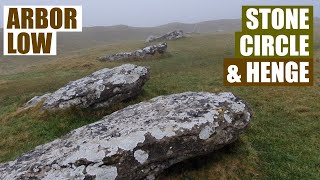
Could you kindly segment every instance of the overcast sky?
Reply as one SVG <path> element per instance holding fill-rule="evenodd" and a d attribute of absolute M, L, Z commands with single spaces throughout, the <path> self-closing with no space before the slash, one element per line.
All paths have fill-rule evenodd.
<path fill-rule="evenodd" d="M 253 5 L 257 4 L 264 5 L 314 5 L 315 9 L 315 16 L 320 17 L 320 0 L 27 0 L 1 0 L 1 6 L 6 5 L 83 5 L 83 20 L 84 26 L 105 26 L 123 24 L 133 26 L 153 26 L 160 25 L 172 22 L 176 22 L 191 23 L 209 20 L 224 19 L 230 19 L 241 18 L 241 5 Z M 1 28 L 3 25 L 3 13 L 0 13 L 0 18 Z"/>

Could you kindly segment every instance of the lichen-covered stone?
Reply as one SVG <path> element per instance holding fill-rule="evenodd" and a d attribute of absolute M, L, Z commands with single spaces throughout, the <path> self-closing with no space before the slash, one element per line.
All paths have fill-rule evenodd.
<path fill-rule="evenodd" d="M 46 110 L 59 109 L 63 109 L 71 107 L 87 108 L 90 107 L 94 108 L 101 107 L 108 107 L 112 105 L 136 96 L 140 93 L 144 84 L 149 78 L 149 70 L 145 67 L 138 66 L 130 64 L 124 64 L 124 65 L 110 69 L 106 68 L 78 80 L 70 82 L 65 86 L 54 92 L 43 96 L 33 98 L 23 106 L 27 109 L 34 106 L 43 101 L 42 109 Z"/>
<path fill-rule="evenodd" d="M 127 180 L 152 178 L 170 166 L 186 159 L 209 153 L 235 141 L 248 125 L 252 116 L 246 104 L 231 93 L 212 94 L 203 92 L 199 93 L 188 92 L 186 93 L 158 97 L 149 101 L 130 106 L 105 117 L 101 121 L 76 129 L 62 138 L 47 144 L 39 146 L 34 150 L 25 154 L 14 161 L 0 165 L 0 179 L 6 180 L 19 179 L 70 179 Z"/>
<path fill-rule="evenodd" d="M 147 43 L 159 41 L 167 41 L 179 39 L 185 37 L 184 32 L 181 30 L 174 30 L 176 31 L 169 32 L 166 34 L 162 36 L 158 37 L 152 35 L 147 38 L 146 41 Z"/>
<path fill-rule="evenodd" d="M 137 50 L 132 52 L 128 52 L 113 54 L 102 57 L 99 58 L 100 61 L 113 61 L 125 59 L 142 59 L 148 56 L 152 56 L 158 53 L 158 54 L 162 54 L 166 52 L 167 48 L 167 43 L 165 42 L 163 43 L 162 43 L 155 45 L 148 46 L 142 49 Z"/>
<path fill-rule="evenodd" d="M 49 93 L 45 94 L 41 96 L 36 96 L 34 97 L 26 103 L 25 102 L 24 108 L 27 109 L 35 107 L 41 102 L 46 100 L 51 94 L 52 93 Z"/>

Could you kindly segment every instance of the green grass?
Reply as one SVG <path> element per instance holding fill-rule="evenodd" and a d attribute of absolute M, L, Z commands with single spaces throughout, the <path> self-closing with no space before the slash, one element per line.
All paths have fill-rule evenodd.
<path fill-rule="evenodd" d="M 11 160 L 40 144 L 51 141 L 76 128 L 96 121 L 108 114 L 131 104 L 146 100 L 156 96 L 189 91 L 204 91 L 213 92 L 230 91 L 249 103 L 254 112 L 254 118 L 249 129 L 236 143 L 204 157 L 193 159 L 179 164 L 167 170 L 159 179 L 181 179 L 185 180 L 204 179 L 320 179 L 320 114 L 319 61 L 315 62 L 315 71 L 316 83 L 314 87 L 223 87 L 223 58 L 233 56 L 234 39 L 232 34 L 206 34 L 169 42 L 169 55 L 162 57 L 138 61 L 125 61 L 109 63 L 96 61 L 96 58 L 107 53 L 124 51 L 136 49 L 143 46 L 143 42 L 130 42 L 126 44 L 105 45 L 64 55 L 46 63 L 38 64 L 24 72 L 0 76 L 0 162 Z M 55 113 L 40 114 L 35 110 L 27 112 L 18 112 L 17 110 L 21 105 L 34 96 L 53 91 L 70 81 L 84 76 L 104 67 L 113 67 L 125 63 L 132 63 L 151 67 L 151 78 L 144 87 L 144 91 L 137 99 L 116 105 L 111 109 L 83 110 L 72 109 Z M 318 48 L 316 56 L 318 59 L 320 52 Z"/>

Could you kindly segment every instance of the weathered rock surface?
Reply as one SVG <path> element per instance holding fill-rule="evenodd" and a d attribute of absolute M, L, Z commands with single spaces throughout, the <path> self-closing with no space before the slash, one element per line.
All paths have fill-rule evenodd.
<path fill-rule="evenodd" d="M 40 102 L 44 101 L 42 107 L 44 110 L 61 109 L 72 107 L 86 108 L 91 107 L 95 108 L 102 107 L 108 107 L 112 105 L 136 96 L 140 93 L 144 84 L 149 78 L 149 71 L 147 68 L 130 64 L 126 64 L 112 69 L 105 68 L 81 79 L 69 83 L 65 86 L 50 94 L 46 94 L 43 96 L 36 96 L 26 103 L 24 107 L 26 109 L 37 106 Z"/>
<path fill-rule="evenodd" d="M 126 59 L 140 59 L 144 58 L 148 56 L 152 56 L 156 54 L 157 53 L 162 54 L 166 52 L 167 48 L 167 44 L 166 42 L 155 45 L 149 46 L 148 46 L 142 49 L 137 50 L 132 52 L 119 53 L 105 56 L 106 57 L 100 57 L 99 60 L 102 61 L 112 61 Z"/>
<path fill-rule="evenodd" d="M 26 108 L 26 109 L 35 107 L 41 102 L 46 100 L 51 94 L 52 93 L 48 93 L 46 94 L 45 94 L 41 96 L 36 96 L 34 97 L 26 103 L 25 102 L 24 108 Z"/>
<path fill-rule="evenodd" d="M 160 96 L 149 101 L 130 106 L 105 117 L 100 121 L 75 130 L 65 136 L 50 143 L 39 146 L 34 150 L 25 154 L 14 161 L 0 165 L 0 179 L 6 180 L 19 179 L 102 179 L 106 180 L 117 179 L 129 180 L 134 179 L 150 179 L 172 165 L 186 159 L 211 152 L 235 141 L 248 125 L 252 116 L 246 104 L 237 98 L 231 93 L 223 93 L 217 94 L 188 92 L 167 96 Z"/>
<path fill-rule="evenodd" d="M 158 37 L 152 35 L 147 38 L 146 41 L 148 43 L 158 41 L 168 41 L 178 39 L 185 37 L 184 32 L 181 30 L 177 30 L 175 31 L 169 32 L 166 34 L 162 36 Z"/>

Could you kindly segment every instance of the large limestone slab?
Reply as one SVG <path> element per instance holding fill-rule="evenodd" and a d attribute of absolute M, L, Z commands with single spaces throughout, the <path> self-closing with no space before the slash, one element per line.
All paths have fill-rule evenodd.
<path fill-rule="evenodd" d="M 42 96 L 37 96 L 33 98 L 24 105 L 26 109 L 37 106 L 39 103 L 43 102 L 42 109 L 48 110 L 59 109 L 63 109 L 71 107 L 87 108 L 90 107 L 96 108 L 101 107 L 108 107 L 116 103 L 118 103 L 127 99 L 136 97 L 141 91 L 144 84 L 149 78 L 149 72 L 148 68 L 134 65 L 132 64 L 126 64 L 110 69 L 106 68 L 99 71 L 95 72 L 90 75 L 75 81 L 70 82 L 67 85 L 52 93 L 46 94 Z"/>
<path fill-rule="evenodd" d="M 186 159 L 209 153 L 235 141 L 247 127 L 251 118 L 251 114 L 247 105 L 231 93 L 212 94 L 203 92 L 199 93 L 189 92 L 185 93 L 158 97 L 149 101 L 130 106 L 105 117 L 100 121 L 77 129 L 62 138 L 41 146 L 11 162 L 0 165 L 0 179 L 8 180 L 15 179 L 91 179 L 107 180 L 120 179 L 126 180 L 135 179 L 151 179 L 172 165 Z"/>

